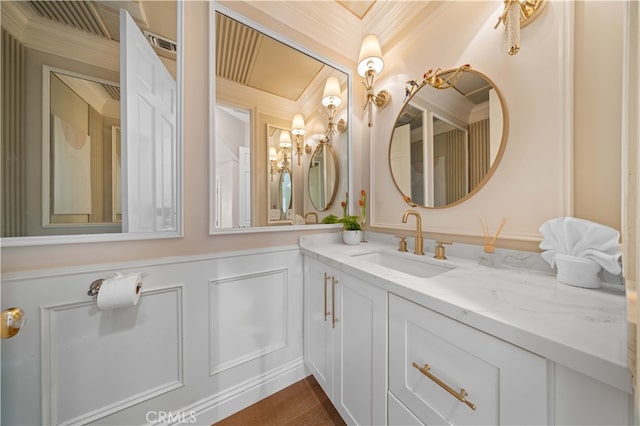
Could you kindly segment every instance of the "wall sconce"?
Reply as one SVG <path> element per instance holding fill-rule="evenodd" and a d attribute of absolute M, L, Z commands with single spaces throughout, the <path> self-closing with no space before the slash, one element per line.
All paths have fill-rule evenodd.
<path fill-rule="evenodd" d="M 279 142 L 280 150 L 276 152 L 276 148 L 272 147 L 269 148 L 269 160 L 271 181 L 273 181 L 273 176 L 281 172 L 291 171 L 290 170 L 289 153 L 292 145 L 291 142 L 291 138 L 289 132 L 285 130 L 281 130 Z M 281 152 L 283 158 L 281 167 L 278 167 L 278 157 Z"/>
<path fill-rule="evenodd" d="M 306 133 L 305 127 L 305 123 L 302 114 L 295 114 L 292 121 L 292 128 L 291 133 L 295 136 L 296 144 L 296 150 L 298 158 L 298 165 L 301 166 L 301 157 L 303 154 L 304 147 L 303 146 L 303 140 L 302 136 Z"/>
<path fill-rule="evenodd" d="M 270 176 L 272 182 L 273 180 L 274 175 L 278 173 L 277 159 L 278 157 L 277 152 L 275 147 L 271 147 L 270 146 L 269 151 Z"/>
<path fill-rule="evenodd" d="M 377 95 L 374 88 L 375 78 L 382 70 L 384 66 L 380 44 L 376 35 L 370 34 L 365 37 L 362 42 L 358 63 L 357 71 L 360 76 L 365 78 L 363 84 L 367 94 L 367 99 L 363 109 L 368 109 L 368 126 L 372 128 L 372 105 L 374 105 L 379 109 L 386 107 L 390 100 L 391 96 L 389 92 L 385 90 L 380 91 Z"/>
<path fill-rule="evenodd" d="M 503 12 L 494 28 L 495 30 L 503 21 L 507 35 L 508 55 L 514 55 L 520 51 L 520 29 L 534 20 L 540 13 L 546 4 L 546 0 L 504 0 L 505 5 Z"/>
<path fill-rule="evenodd" d="M 345 120 L 341 119 L 336 123 L 335 118 L 337 109 L 341 104 L 342 101 L 340 96 L 341 92 L 340 83 L 337 77 L 331 76 L 326 80 L 322 98 L 322 104 L 328 109 L 328 124 L 326 134 L 329 143 L 330 143 L 332 136 L 339 132 L 341 133 L 345 131 L 346 127 Z"/>

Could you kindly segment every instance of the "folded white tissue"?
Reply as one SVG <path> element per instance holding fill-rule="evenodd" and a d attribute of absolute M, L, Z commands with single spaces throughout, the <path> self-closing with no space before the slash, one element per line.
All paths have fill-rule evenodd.
<path fill-rule="evenodd" d="M 558 268 L 557 280 L 562 283 L 585 288 L 597 288 L 601 286 L 600 273 L 602 268 L 615 275 L 620 274 L 621 268 L 619 263 L 620 253 L 619 241 L 620 233 L 614 229 L 604 225 L 582 219 L 570 217 L 559 217 L 546 222 L 539 228 L 544 238 L 539 247 L 544 250 L 541 256 L 553 267 Z"/>

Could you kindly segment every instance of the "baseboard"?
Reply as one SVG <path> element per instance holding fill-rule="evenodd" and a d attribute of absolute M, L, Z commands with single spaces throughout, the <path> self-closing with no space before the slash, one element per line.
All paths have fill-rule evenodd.
<path fill-rule="evenodd" d="M 302 356 L 290 362 L 228 389 L 196 402 L 175 412 L 172 423 L 155 423 L 159 425 L 173 425 L 184 424 L 184 416 L 188 423 L 202 425 L 215 423 L 261 400 L 310 375 L 309 370 L 305 367 Z"/>

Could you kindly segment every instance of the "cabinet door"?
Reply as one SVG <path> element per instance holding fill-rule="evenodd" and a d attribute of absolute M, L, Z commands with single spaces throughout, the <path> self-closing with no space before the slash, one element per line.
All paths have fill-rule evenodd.
<path fill-rule="evenodd" d="M 464 424 L 469 425 L 492 424 L 548 424 L 547 393 L 547 361 L 536 355 L 395 295 L 389 294 L 389 386 L 392 393 L 425 424 Z M 413 366 L 414 363 L 424 369 L 425 364 L 429 365 L 428 372 L 456 392 L 464 388 L 468 394 L 465 398 L 475 406 L 475 410 L 457 399 L 435 381 Z"/>
<path fill-rule="evenodd" d="M 305 321 L 304 330 L 304 340 L 305 344 L 304 353 L 305 363 L 330 399 L 333 398 L 333 383 L 334 379 L 333 358 L 334 347 L 333 342 L 333 330 L 331 326 L 331 303 L 332 299 L 331 286 L 331 269 L 313 259 L 305 257 L 304 277 L 305 289 L 304 317 Z"/>
<path fill-rule="evenodd" d="M 365 425 L 384 424 L 386 419 L 386 324 L 387 292 L 381 289 L 349 275 L 342 274 L 335 287 L 338 298 L 336 331 L 337 357 L 336 371 L 337 375 L 334 403 L 342 416 L 347 423 Z"/>

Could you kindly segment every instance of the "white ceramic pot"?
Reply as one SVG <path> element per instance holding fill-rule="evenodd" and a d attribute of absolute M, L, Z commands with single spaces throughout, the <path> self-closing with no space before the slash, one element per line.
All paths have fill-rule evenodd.
<path fill-rule="evenodd" d="M 343 230 L 343 240 L 345 244 L 350 245 L 355 245 L 360 243 L 361 239 L 361 231 L 359 230 Z"/>
<path fill-rule="evenodd" d="M 557 281 L 569 285 L 586 288 L 597 288 L 601 287 L 600 272 L 602 268 L 599 264 L 592 260 L 587 258 L 583 258 L 557 253 L 555 259 L 557 270 Z"/>

